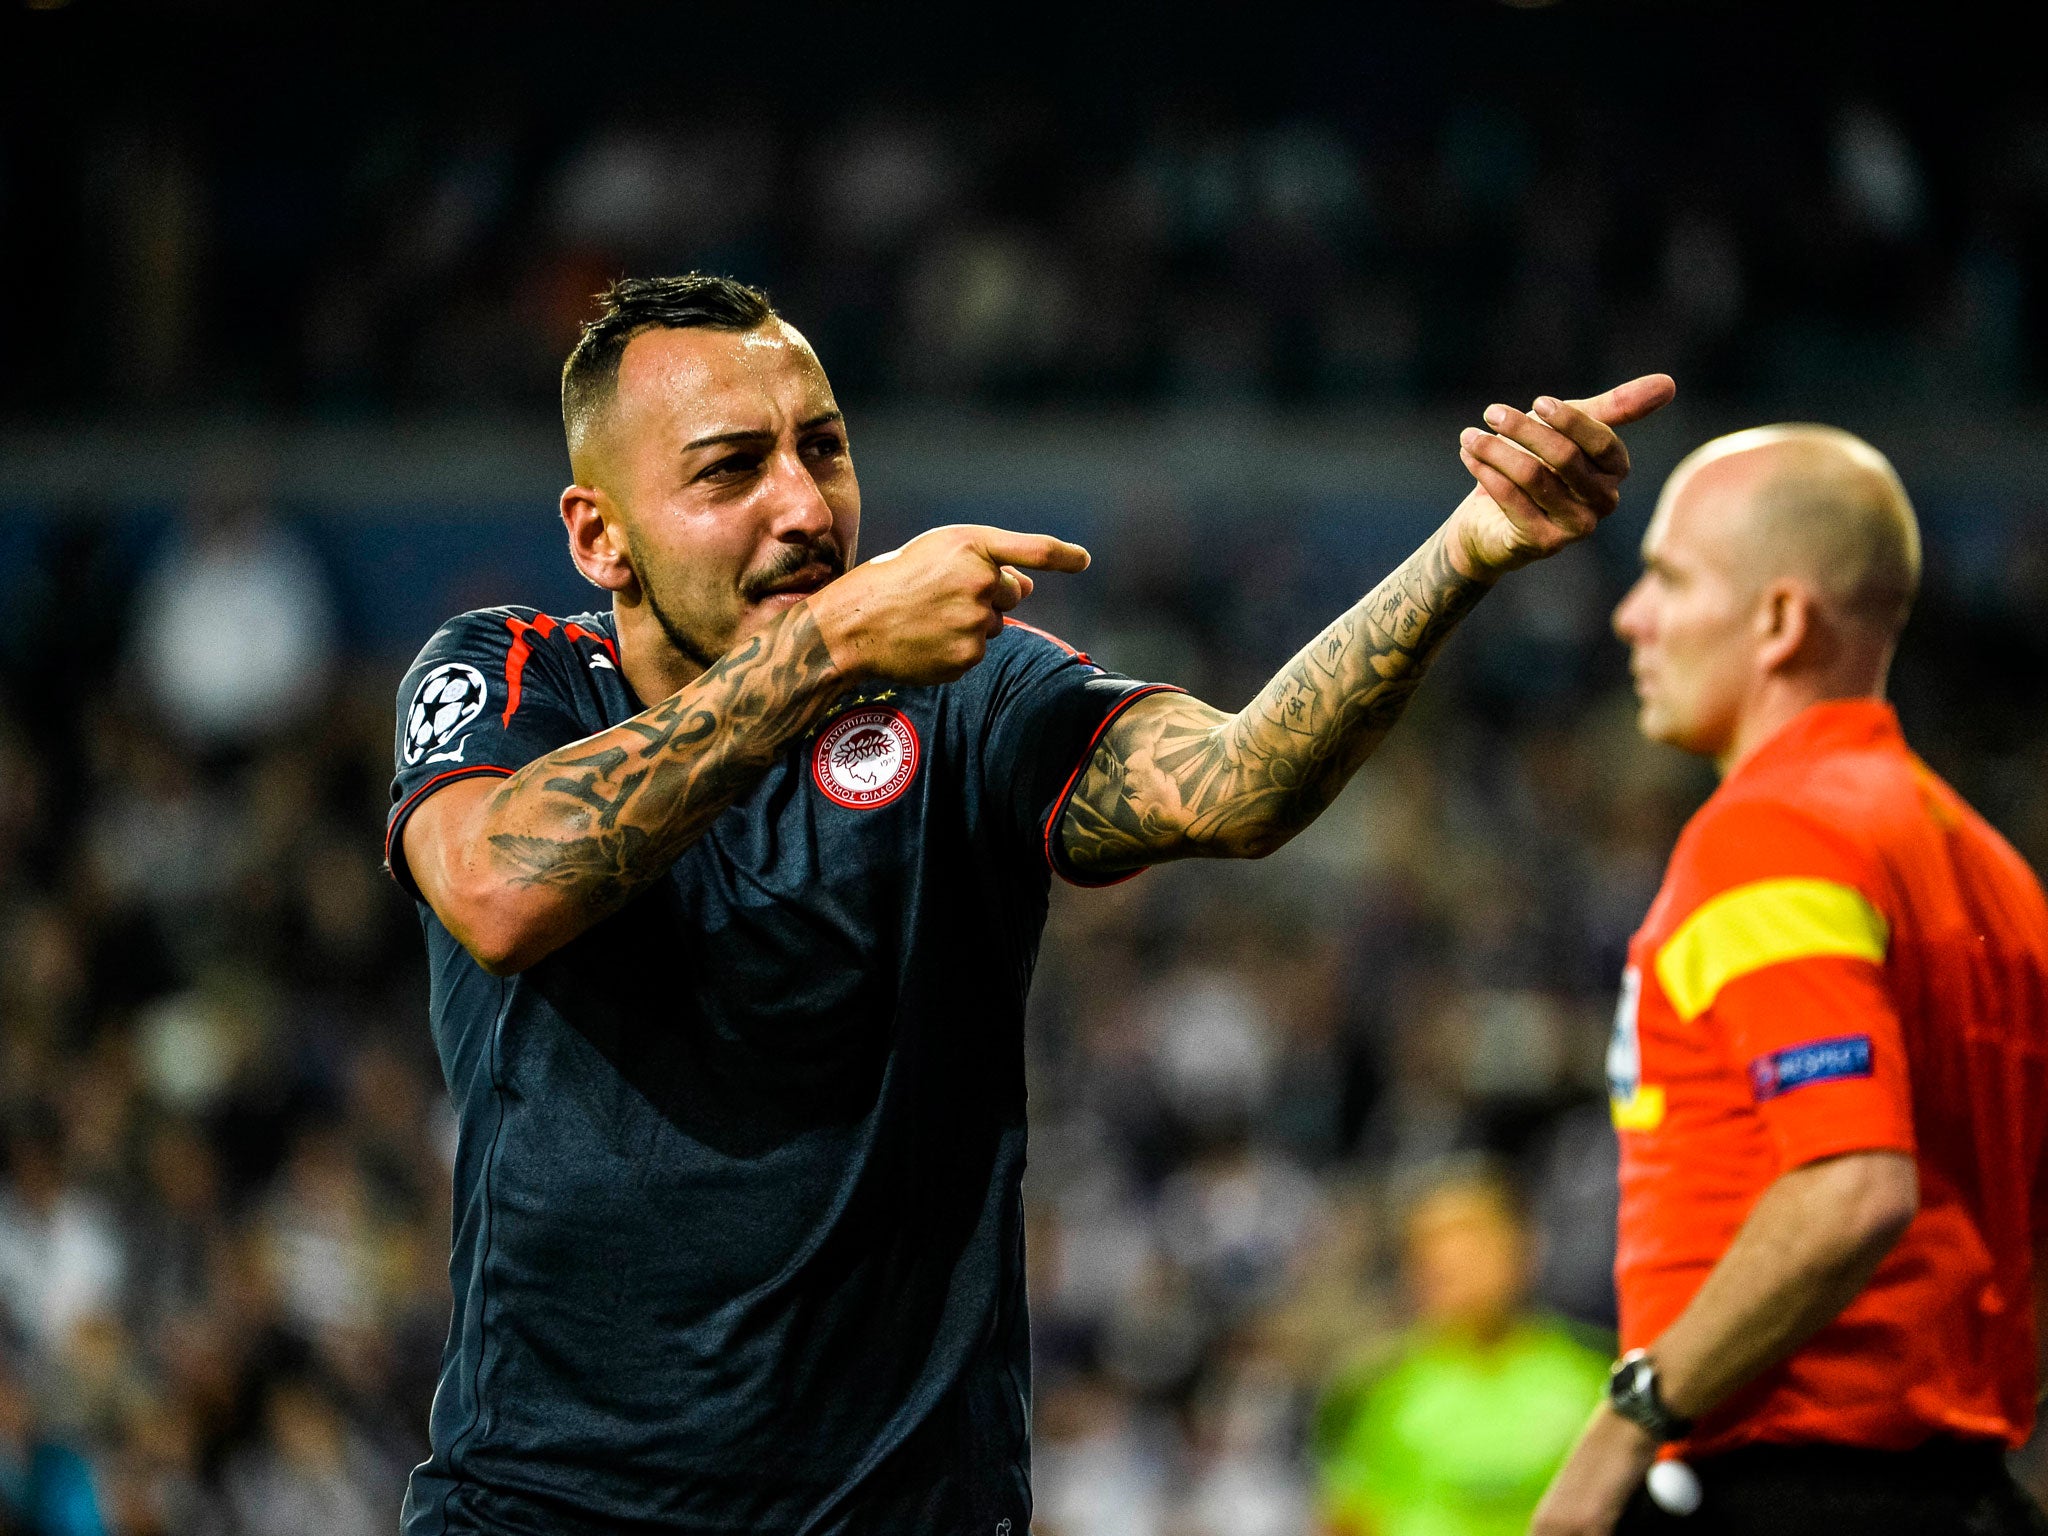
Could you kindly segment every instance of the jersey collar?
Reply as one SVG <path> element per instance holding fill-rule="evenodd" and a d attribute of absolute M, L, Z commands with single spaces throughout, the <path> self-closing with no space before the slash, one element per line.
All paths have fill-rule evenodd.
<path fill-rule="evenodd" d="M 1723 783 L 1732 784 L 1758 771 L 1769 771 L 1773 766 L 1825 755 L 1830 752 L 1893 743 L 1903 748 L 1904 739 L 1894 706 L 1882 698 L 1828 699 L 1808 706 L 1744 759 Z"/>

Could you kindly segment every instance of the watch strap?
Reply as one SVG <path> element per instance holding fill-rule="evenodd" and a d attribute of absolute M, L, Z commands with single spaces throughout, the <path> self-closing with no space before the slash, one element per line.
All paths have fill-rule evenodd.
<path fill-rule="evenodd" d="M 1624 1354 L 1613 1366 L 1608 1391 L 1610 1405 L 1618 1415 L 1639 1426 L 1661 1443 L 1683 1438 L 1693 1429 L 1693 1421 L 1675 1414 L 1664 1404 L 1658 1391 L 1656 1369 L 1646 1350 L 1638 1349 Z"/>

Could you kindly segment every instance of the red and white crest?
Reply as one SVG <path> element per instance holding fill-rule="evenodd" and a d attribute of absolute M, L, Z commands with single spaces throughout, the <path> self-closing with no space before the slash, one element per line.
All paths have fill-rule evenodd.
<path fill-rule="evenodd" d="M 917 769 L 920 753 L 918 736 L 905 714 L 886 706 L 867 706 L 854 709 L 832 721 L 816 742 L 813 757 L 813 775 L 821 791 L 837 804 L 854 809 L 873 809 L 897 799 L 909 785 Z"/>

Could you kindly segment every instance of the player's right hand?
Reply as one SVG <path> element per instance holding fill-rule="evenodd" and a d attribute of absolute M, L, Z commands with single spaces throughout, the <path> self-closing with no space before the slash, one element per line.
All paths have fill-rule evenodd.
<path fill-rule="evenodd" d="M 850 677 L 917 685 L 945 682 L 959 677 L 983 658 L 988 640 L 1000 632 L 1003 615 L 1018 605 L 1034 586 L 1027 570 L 1081 572 L 1091 561 L 1085 548 L 1048 535 L 1020 533 L 981 525 L 949 525 L 923 533 L 896 550 L 862 564 L 804 600 L 838 667 Z"/>
<path fill-rule="evenodd" d="M 1587 400 L 1539 399 L 1529 412 L 1497 403 L 1484 413 L 1490 431 L 1469 429 L 1461 435 L 1459 456 L 1480 487 L 1454 514 L 1453 561 L 1468 576 L 1486 580 L 1550 554 L 1587 535 L 1619 504 L 1620 485 L 1631 469 L 1627 448 L 1614 428 L 1638 421 L 1670 403 L 1676 387 L 1667 374 L 1644 375 Z"/>

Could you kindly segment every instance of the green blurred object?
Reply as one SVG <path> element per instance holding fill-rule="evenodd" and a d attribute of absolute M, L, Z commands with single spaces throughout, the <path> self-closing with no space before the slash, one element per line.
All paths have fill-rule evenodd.
<path fill-rule="evenodd" d="M 1539 1499 L 1604 1390 L 1609 1361 L 1561 1323 L 1541 1319 L 1519 1321 L 1504 1337 L 1483 1346 L 1464 1334 L 1432 1331 L 1415 1333 L 1388 1366 L 1333 1382 L 1317 1411 L 1315 1446 L 1322 1514 L 1332 1530 L 1369 1536 L 1522 1536 Z"/>

